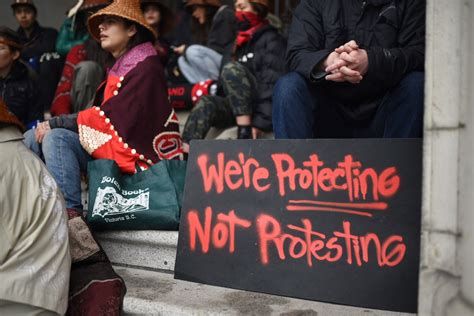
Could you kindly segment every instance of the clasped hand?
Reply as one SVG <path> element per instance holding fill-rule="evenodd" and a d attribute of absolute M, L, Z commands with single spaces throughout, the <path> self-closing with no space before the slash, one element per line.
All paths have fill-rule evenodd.
<path fill-rule="evenodd" d="M 327 81 L 340 82 L 349 82 L 353 84 L 358 84 L 364 77 L 368 70 L 368 56 L 366 50 L 359 48 L 358 44 L 353 39 L 351 41 L 335 49 L 326 59 L 323 64 L 324 70 L 329 74 L 325 77 Z"/>

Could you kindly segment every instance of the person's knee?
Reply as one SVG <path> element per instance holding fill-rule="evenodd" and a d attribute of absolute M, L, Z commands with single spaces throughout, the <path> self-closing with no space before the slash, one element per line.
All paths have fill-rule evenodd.
<path fill-rule="evenodd" d="M 201 62 L 203 57 L 202 56 L 201 51 L 199 45 L 192 45 L 188 47 L 185 52 L 185 59 L 190 63 L 197 62 L 197 63 Z"/>
<path fill-rule="evenodd" d="M 43 139 L 42 144 L 43 152 L 45 156 L 45 157 L 52 153 L 55 147 L 59 144 L 62 133 L 61 134 L 61 129 L 53 129 L 46 133 L 46 134 Z"/>
<path fill-rule="evenodd" d="M 208 126 L 213 116 L 213 103 L 209 96 L 205 96 L 200 99 L 192 110 L 189 116 L 186 121 L 185 127 L 182 135 L 184 143 L 189 143 L 191 139 L 195 139 L 196 131 L 201 130 L 204 126 Z M 203 137 L 206 135 L 204 133 Z M 207 133 L 207 129 L 205 132 Z"/>
<path fill-rule="evenodd" d="M 239 63 L 235 62 L 230 62 L 223 67 L 221 74 L 221 78 L 222 86 L 226 95 L 235 94 L 233 93 L 241 94 L 245 95 L 251 93 L 256 87 L 252 86 L 252 81 L 250 77 L 244 68 L 244 66 Z"/>
<path fill-rule="evenodd" d="M 83 61 L 78 64 L 75 69 L 77 74 L 82 74 L 87 75 L 100 73 L 102 72 L 102 68 L 97 62 L 91 61 Z"/>
<path fill-rule="evenodd" d="M 209 118 L 210 114 L 212 116 L 213 108 L 212 96 L 203 96 L 197 103 L 195 107 L 193 109 L 190 115 L 190 116 L 202 118 Z"/>
<path fill-rule="evenodd" d="M 245 71 L 243 68 L 244 66 L 237 62 L 229 62 L 222 68 L 222 72 L 221 75 L 223 80 L 227 80 L 226 79 L 235 77 L 237 73 L 245 73 Z"/>
<path fill-rule="evenodd" d="M 65 139 L 71 136 L 71 134 L 75 134 L 75 133 L 69 130 L 61 128 L 56 128 L 58 129 L 53 129 L 48 132 L 45 136 L 42 143 L 43 153 L 45 157 L 46 158 L 51 155 L 56 155 L 57 148 L 61 146 Z"/>
<path fill-rule="evenodd" d="M 274 87 L 273 94 L 274 92 L 274 98 L 279 99 L 289 100 L 293 99 L 303 92 L 303 91 L 307 89 L 307 85 L 306 81 L 300 74 L 295 72 L 292 72 L 285 75 L 278 80 Z"/>
<path fill-rule="evenodd" d="M 308 89 L 306 81 L 300 74 L 295 72 L 292 72 L 285 75 L 278 80 L 274 87 L 273 92 L 273 102 L 274 110 L 285 110 L 285 108 L 289 110 L 295 110 L 295 106 L 301 103 L 299 102 L 294 102 L 299 99 L 301 95 L 305 95 Z"/>

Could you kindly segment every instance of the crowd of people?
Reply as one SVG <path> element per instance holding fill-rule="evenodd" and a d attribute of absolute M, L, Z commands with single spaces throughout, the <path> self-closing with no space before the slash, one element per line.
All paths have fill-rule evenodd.
<path fill-rule="evenodd" d="M 305 138 L 422 137 L 425 28 L 425 0 L 361 0 L 343 1 L 301 0 L 295 11 L 288 36 L 284 36 L 278 18 L 272 15 L 269 0 L 234 0 L 234 6 L 224 4 L 219 0 L 189 0 L 178 3 L 178 10 L 173 10 L 160 0 L 80 0 L 69 11 L 59 31 L 41 26 L 37 20 L 37 8 L 32 0 L 13 0 L 11 9 L 19 25 L 17 31 L 0 26 L 0 155 L 3 161 L 0 182 L 3 194 L 0 213 L 0 274 L 12 275 L 11 286 L 0 288 L 0 314 L 6 310 L 11 314 L 36 311 L 65 314 L 67 306 L 67 290 L 71 260 L 67 251 L 67 235 L 58 235 L 67 228 L 65 210 L 82 212 L 81 179 L 86 172 L 88 162 L 94 159 L 113 159 L 124 174 L 132 174 L 167 159 L 186 159 L 193 139 L 204 139 L 212 127 L 225 128 L 237 126 L 237 139 L 256 139 L 272 131 L 277 139 Z M 57 276 L 44 274 L 40 282 L 57 286 L 49 297 L 40 296 L 33 286 L 30 292 L 22 292 L 18 287 L 23 279 L 14 279 L 16 264 L 26 271 L 39 271 L 47 268 L 65 272 Z M 30 246 L 30 236 L 58 241 L 56 249 L 45 252 Z M 176 110 L 191 110 L 181 132 Z M 31 257 L 42 259 L 32 263 Z M 123 292 L 119 291 L 118 299 L 123 298 Z M 185 91 L 178 95 L 171 91 Z"/>

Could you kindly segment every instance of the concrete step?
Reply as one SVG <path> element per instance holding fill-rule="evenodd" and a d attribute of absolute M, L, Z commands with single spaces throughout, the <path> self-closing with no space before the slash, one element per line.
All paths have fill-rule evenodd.
<path fill-rule="evenodd" d="M 105 232 L 96 234 L 99 242 L 113 264 L 117 264 L 131 266 L 148 269 L 174 271 L 176 253 L 178 238 L 178 231 L 118 231 L 116 232 Z"/>
<path fill-rule="evenodd" d="M 151 271 L 115 266 L 116 272 L 124 278 L 128 290 L 124 303 L 124 309 L 125 315 L 258 315 L 313 316 L 311 315 L 328 316 L 406 316 L 414 314 L 397 313 L 344 306 L 289 298 L 217 287 L 178 280 L 175 280 L 171 273 Z"/>
<path fill-rule="evenodd" d="M 120 231 L 116 232 L 105 232 L 97 234 L 100 243 L 112 262 L 117 273 L 123 277 L 126 283 L 128 291 L 124 304 L 125 315 L 273 315 L 302 316 L 322 315 L 335 316 L 354 315 L 373 316 L 399 316 L 412 314 L 396 313 L 315 302 L 223 288 L 177 280 L 173 276 L 178 236 L 178 232 L 172 231 Z"/>

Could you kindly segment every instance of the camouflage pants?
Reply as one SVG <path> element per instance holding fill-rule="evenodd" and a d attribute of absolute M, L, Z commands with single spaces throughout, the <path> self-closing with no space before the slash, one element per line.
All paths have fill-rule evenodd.
<path fill-rule="evenodd" d="M 204 139 L 206 135 L 211 127 L 226 128 L 236 125 L 235 117 L 245 115 L 252 115 L 253 108 L 256 98 L 256 80 L 252 73 L 244 66 L 237 62 L 232 62 L 224 66 L 222 71 L 221 78 L 222 85 L 225 97 L 217 96 L 203 96 L 193 109 L 186 123 L 182 137 L 184 142 L 188 143 L 193 139 Z"/>

